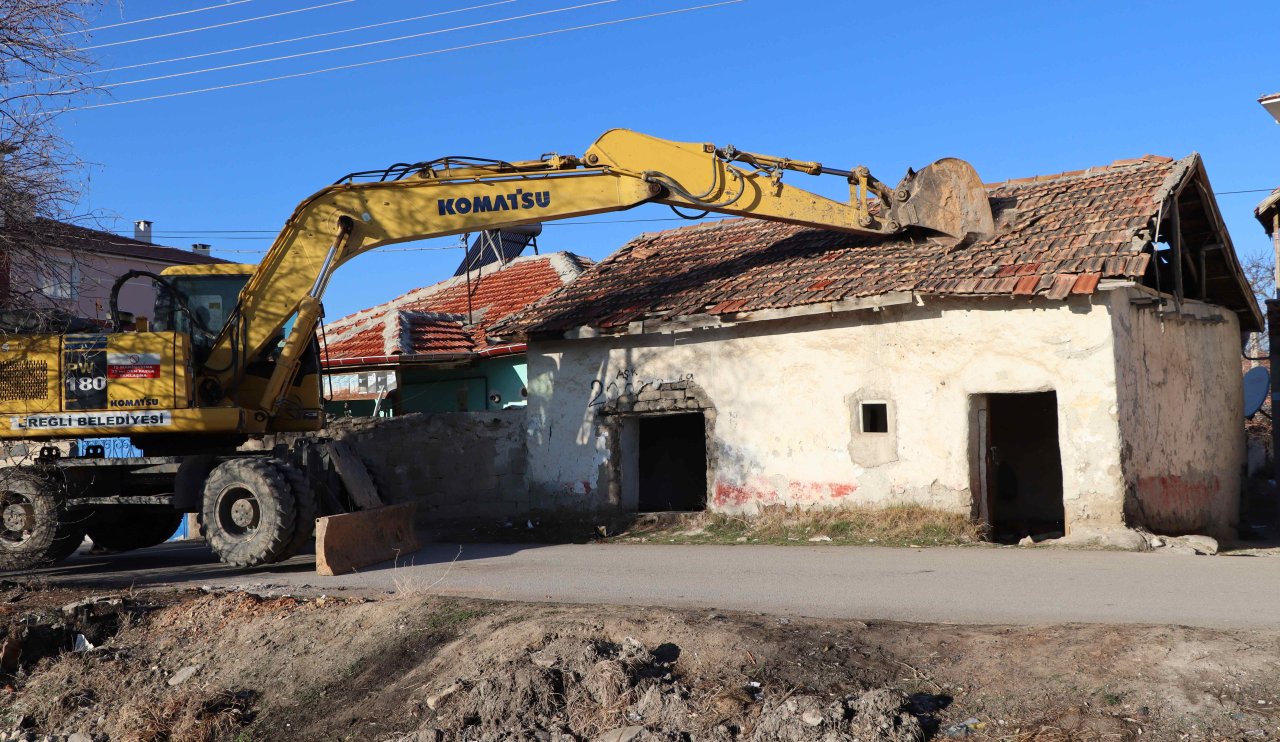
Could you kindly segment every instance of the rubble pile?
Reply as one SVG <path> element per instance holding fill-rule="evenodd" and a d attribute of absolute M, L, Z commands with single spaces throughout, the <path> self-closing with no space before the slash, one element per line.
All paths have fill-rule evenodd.
<path fill-rule="evenodd" d="M 434 687 L 424 701 L 430 712 L 419 729 L 399 742 L 434 742 L 457 739 L 472 742 L 588 742 L 678 742 L 692 738 L 726 742 L 921 742 L 937 725 L 927 712 L 898 690 L 881 688 L 833 699 L 782 688 L 770 689 L 742 678 L 686 678 L 679 667 L 680 648 L 670 643 L 651 648 L 630 637 L 619 643 L 548 636 L 506 661 L 486 667 L 482 672 Z"/>

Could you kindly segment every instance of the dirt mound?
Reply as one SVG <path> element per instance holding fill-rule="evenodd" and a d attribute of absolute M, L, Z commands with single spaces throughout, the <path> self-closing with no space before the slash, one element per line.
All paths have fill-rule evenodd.
<path fill-rule="evenodd" d="M 493 665 L 479 663 L 476 672 L 437 688 L 425 703 L 437 713 L 403 741 L 463 739 L 479 742 L 514 742 L 527 739 L 568 740 L 617 739 L 631 742 L 696 739 L 761 742 L 876 742 L 922 742 L 926 725 L 937 728 L 931 717 L 918 718 L 908 697 L 896 690 L 881 688 L 832 700 L 813 695 L 781 692 L 776 700 L 744 676 L 708 678 L 686 672 L 680 662 L 681 648 L 670 641 L 650 648 L 632 636 L 618 641 L 550 635 Z"/>
<path fill-rule="evenodd" d="M 0 686 L 0 737 L 30 739 L 79 733 L 96 740 L 347 740 L 435 742 L 725 742 L 961 739 L 1024 742 L 1280 738 L 1280 631 L 1225 632 L 1174 627 L 1114 626 L 993 627 L 804 619 L 753 614 L 591 605 L 517 604 L 410 594 L 379 600 L 314 596 L 263 598 L 242 593 L 141 593 L 97 599 L 38 590 L 15 591 L 8 604 L 0 585 L 0 617 L 10 626 L 60 625 L 57 641 L 28 645 L 32 654 Z M 70 652 L 68 631 L 97 646 Z"/>

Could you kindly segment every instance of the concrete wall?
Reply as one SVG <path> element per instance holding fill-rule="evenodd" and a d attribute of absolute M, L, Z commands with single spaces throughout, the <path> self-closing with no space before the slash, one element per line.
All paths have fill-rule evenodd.
<path fill-rule="evenodd" d="M 624 432 L 597 411 L 622 395 L 669 382 L 691 382 L 713 407 L 708 507 L 717 511 L 749 513 L 765 504 L 810 505 L 916 503 L 962 513 L 971 513 L 973 394 L 1056 390 L 1067 525 L 1121 523 L 1125 480 L 1122 472 L 1109 299 L 1102 295 L 1052 304 L 1042 300 L 937 300 L 834 315 L 821 315 L 664 335 L 639 335 L 583 340 L 533 341 L 529 353 L 529 480 L 532 497 L 542 506 L 578 509 L 621 508 L 619 446 L 609 439 Z M 859 402 L 884 401 L 889 405 L 889 434 L 859 431 Z"/>
<path fill-rule="evenodd" d="M 1144 297 L 1139 289 L 1113 292 L 1116 359 L 1119 379 L 1120 425 L 1126 443 L 1123 460 L 1128 521 L 1164 533 L 1206 533 L 1229 536 L 1237 523 L 1241 469 L 1245 461 L 1240 329 L 1235 313 L 1195 302 L 1186 302 L 1182 316 L 1158 314 L 1152 305 L 1130 306 L 1130 297 Z"/>
<path fill-rule="evenodd" d="M 350 442 L 374 478 L 381 492 L 395 502 L 417 502 L 418 526 L 427 528 L 444 519 L 491 519 L 522 515 L 532 511 L 525 482 L 526 453 L 524 430 L 524 408 L 489 412 L 413 414 L 394 418 L 331 418 L 323 435 Z M 300 434 L 283 434 L 248 443 L 245 448 L 270 448 L 279 443 L 290 444 Z"/>
<path fill-rule="evenodd" d="M 351 418 L 335 422 L 329 433 L 352 444 L 383 491 L 388 492 L 396 502 L 417 501 L 419 525 L 428 526 L 436 519 L 499 518 L 527 513 L 531 510 L 524 478 L 525 468 L 524 409 L 487 412 L 414 414 L 389 419 Z"/>

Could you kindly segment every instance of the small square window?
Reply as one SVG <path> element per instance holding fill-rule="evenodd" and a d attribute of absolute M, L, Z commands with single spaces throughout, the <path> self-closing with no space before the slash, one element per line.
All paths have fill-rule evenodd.
<path fill-rule="evenodd" d="M 861 403 L 861 428 L 863 433 L 888 433 L 888 410 L 887 403 L 878 402 Z"/>

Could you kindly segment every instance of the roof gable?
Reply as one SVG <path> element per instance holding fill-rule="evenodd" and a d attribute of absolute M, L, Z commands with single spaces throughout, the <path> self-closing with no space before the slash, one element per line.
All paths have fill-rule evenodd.
<path fill-rule="evenodd" d="M 728 315 L 842 301 L 899 292 L 933 295 L 1041 296 L 1053 300 L 1096 291 L 1102 279 L 1158 280 L 1168 259 L 1159 242 L 1169 235 L 1170 198 L 1180 198 L 1180 208 L 1193 211 L 1198 199 L 1204 218 L 1183 222 L 1196 228 L 1196 246 L 1224 245 L 1208 263 L 1215 272 L 1208 299 L 1237 311 L 1246 330 L 1261 320 L 1220 221 L 1208 217 L 1217 211 L 1198 155 L 1178 160 L 1149 156 L 1082 171 L 1005 182 L 988 186 L 997 228 L 995 236 L 967 245 L 914 233 L 889 237 L 868 237 L 749 219 L 729 219 L 637 237 L 576 281 L 529 310 L 494 328 L 495 334 L 562 333 L 585 326 L 614 331 L 636 321 L 673 320 L 696 315 Z"/>

